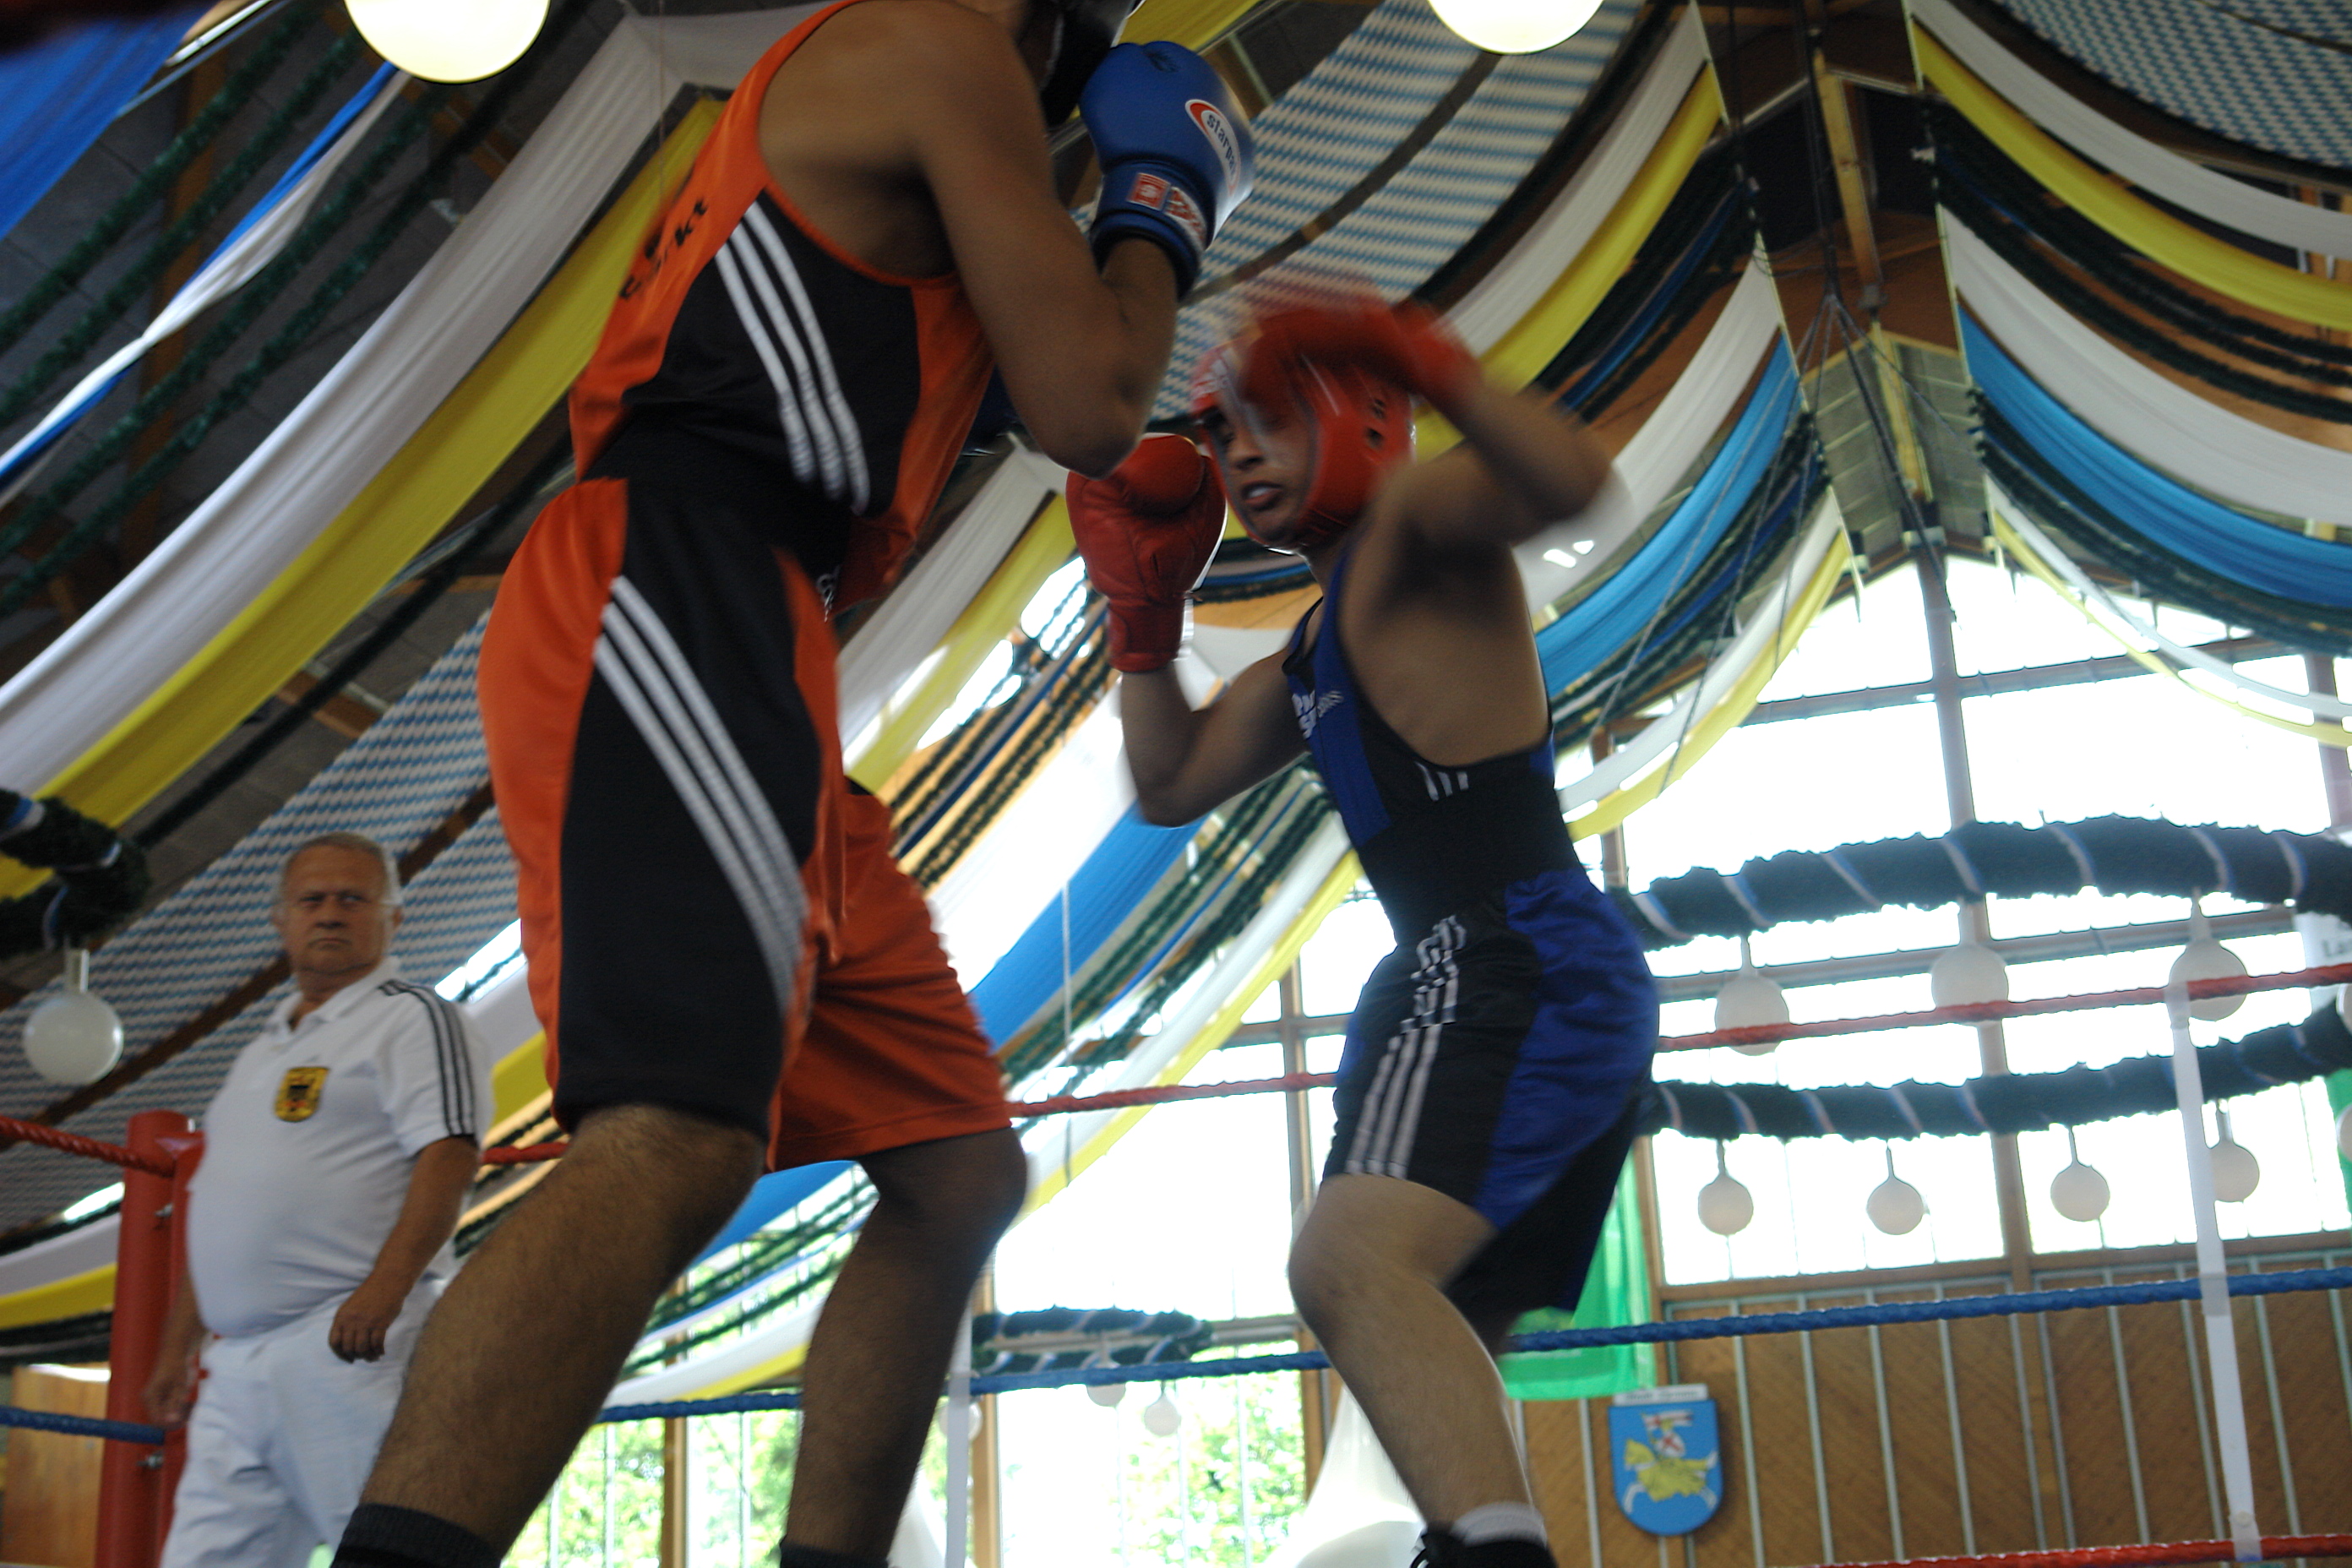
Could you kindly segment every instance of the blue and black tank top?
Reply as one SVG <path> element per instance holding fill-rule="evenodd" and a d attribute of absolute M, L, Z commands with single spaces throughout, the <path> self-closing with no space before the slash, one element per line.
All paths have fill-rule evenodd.
<path fill-rule="evenodd" d="M 1412 939 L 1445 916 L 1515 881 L 1552 870 L 1580 869 L 1558 804 L 1549 735 L 1529 747 L 1463 766 L 1442 766 L 1423 757 L 1391 727 L 1363 696 L 1346 655 L 1338 622 L 1345 561 L 1332 571 L 1318 635 L 1307 641 L 1313 608 L 1297 625 L 1284 666 L 1301 731 L 1370 880 L 1401 942 Z"/>

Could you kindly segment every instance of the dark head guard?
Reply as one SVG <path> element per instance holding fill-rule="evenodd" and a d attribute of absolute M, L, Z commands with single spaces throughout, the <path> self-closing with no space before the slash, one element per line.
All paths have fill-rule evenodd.
<path fill-rule="evenodd" d="M 1124 22 L 1135 8 L 1139 0 L 1032 0 L 1057 19 L 1058 28 L 1052 60 L 1039 92 L 1047 129 L 1060 126 L 1076 109 L 1086 83 L 1111 48 Z"/>

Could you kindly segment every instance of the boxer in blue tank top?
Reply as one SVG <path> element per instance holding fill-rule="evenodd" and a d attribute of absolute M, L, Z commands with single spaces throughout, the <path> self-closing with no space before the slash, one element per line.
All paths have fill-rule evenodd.
<path fill-rule="evenodd" d="M 1335 1095 L 1337 1122 L 1323 1185 L 1292 1251 L 1289 1274 L 1300 1310 L 1362 1406 L 1430 1527 L 1425 1544 L 1434 1568 L 1549 1568 L 1550 1562 L 1491 1358 L 1525 1310 L 1577 1302 L 1625 1155 L 1656 1037 L 1656 995 L 1636 936 L 1578 865 L 1555 795 L 1549 709 L 1513 546 L 1574 524 L 1609 479 L 1608 459 L 1572 417 L 1489 384 L 1465 351 L 1426 312 L 1360 303 L 1306 305 L 1260 316 L 1250 335 L 1210 355 L 1195 382 L 1194 416 L 1214 460 L 1180 437 L 1151 437 L 1109 479 L 1071 482 L 1072 521 L 1095 584 L 1107 596 L 1128 755 L 1143 816 L 1160 824 L 1188 821 L 1308 752 L 1398 939 L 1353 1012 Z M 1305 555 L 1324 591 L 1281 655 L 1261 661 L 1196 712 L 1169 668 L 1181 643 L 1184 599 L 1213 555 L 1229 504 L 1259 543 Z M 1410 463 L 1414 398 L 1425 399 L 1464 433 L 1463 445 L 1427 463 Z"/>

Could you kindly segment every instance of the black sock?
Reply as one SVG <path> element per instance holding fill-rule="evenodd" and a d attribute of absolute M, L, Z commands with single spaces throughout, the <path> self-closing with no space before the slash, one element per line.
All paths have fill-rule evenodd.
<path fill-rule="evenodd" d="M 1424 1531 L 1420 1562 L 1433 1568 L 1556 1568 L 1555 1560 L 1546 1543 L 1517 1536 L 1489 1539 L 1467 1545 L 1449 1529 L 1436 1528 Z"/>
<path fill-rule="evenodd" d="M 887 1563 L 879 1560 L 870 1560 L 788 1542 L 780 1543 L 777 1561 L 780 1568 L 887 1568 Z"/>
<path fill-rule="evenodd" d="M 418 1510 L 383 1504 L 362 1503 L 352 1515 L 333 1560 L 333 1568 L 499 1568 L 504 1553 L 471 1531 L 434 1515 Z"/>

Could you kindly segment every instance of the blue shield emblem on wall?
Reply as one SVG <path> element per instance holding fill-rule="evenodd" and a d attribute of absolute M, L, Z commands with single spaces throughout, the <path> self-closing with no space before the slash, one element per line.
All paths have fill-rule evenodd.
<path fill-rule="evenodd" d="M 1707 1521 L 1717 1510 L 1723 1496 L 1717 1410 L 1705 1384 L 1685 1384 L 1627 1392 L 1614 1396 L 1609 1414 L 1613 1489 L 1623 1511 L 1637 1527 L 1661 1536 L 1688 1533 Z"/>

